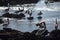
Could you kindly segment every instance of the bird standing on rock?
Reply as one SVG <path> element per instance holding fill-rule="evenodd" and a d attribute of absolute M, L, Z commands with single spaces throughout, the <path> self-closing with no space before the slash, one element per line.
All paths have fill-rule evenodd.
<path fill-rule="evenodd" d="M 40 36 L 44 35 L 44 34 L 46 30 L 46 23 L 44 22 L 40 22 L 42 23 L 37 23 L 36 26 L 38 26 L 38 32 L 37 30 L 36 35 L 42 35 Z"/>
<path fill-rule="evenodd" d="M 38 14 L 38 15 L 42 15 L 42 14 L 41 10 Z"/>
<path fill-rule="evenodd" d="M 56 31 L 58 27 L 57 18 L 54 24 L 55 28 L 55 29 Z"/>
<path fill-rule="evenodd" d="M 28 14 L 30 16 L 26 18 L 29 20 L 33 20 L 32 14 L 32 10 L 28 10 Z"/>
<path fill-rule="evenodd" d="M 8 28 L 7 27 L 9 24 L 9 19 L 7 18 L 4 22 L 6 23 L 3 24 L 4 28 Z"/>
<path fill-rule="evenodd" d="M 37 15 L 39 16 L 36 18 L 41 19 L 42 17 L 41 18 L 42 13 L 41 10 Z"/>

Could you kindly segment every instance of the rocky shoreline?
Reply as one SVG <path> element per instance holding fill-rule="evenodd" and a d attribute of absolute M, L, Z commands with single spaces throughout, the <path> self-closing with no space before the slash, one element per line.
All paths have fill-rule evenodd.
<path fill-rule="evenodd" d="M 40 0 L 0 0 L 0 6 L 8 6 L 8 2 L 10 5 L 14 5 L 21 4 L 19 5 L 23 4 L 27 4 L 36 3 Z"/>
<path fill-rule="evenodd" d="M 60 0 L 46 0 L 49 1 L 60 2 Z"/>
<path fill-rule="evenodd" d="M 3 28 L 3 30 L 0 30 L 0 39 L 3 40 L 60 40 L 60 30 L 52 30 L 51 32 L 45 31 L 47 32 L 43 34 L 45 34 L 45 36 L 37 35 L 35 35 L 38 30 L 35 30 L 30 33 L 31 32 L 23 32 L 9 28 Z M 50 35 L 47 35 L 48 34 Z"/>

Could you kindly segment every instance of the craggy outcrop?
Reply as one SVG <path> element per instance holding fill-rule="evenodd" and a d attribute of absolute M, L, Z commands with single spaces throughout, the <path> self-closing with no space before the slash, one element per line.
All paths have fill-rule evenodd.
<path fill-rule="evenodd" d="M 49 35 L 50 39 L 55 40 L 60 40 L 60 30 L 52 30 L 54 31 L 50 32 L 50 37 Z"/>
<path fill-rule="evenodd" d="M 8 2 L 10 5 L 14 5 L 21 4 L 19 5 L 23 4 L 27 4 L 36 3 L 40 0 L 0 0 L 0 6 L 8 6 Z"/>
<path fill-rule="evenodd" d="M 0 24 L 4 23 L 4 22 L 1 18 L 0 20 Z"/>
<path fill-rule="evenodd" d="M 60 2 L 60 0 L 47 0 L 49 1 Z"/>
<path fill-rule="evenodd" d="M 12 14 L 6 13 L 2 15 L 2 17 L 6 17 L 11 18 L 21 19 L 25 18 L 25 14 L 22 13 L 18 14 Z"/>
<path fill-rule="evenodd" d="M 30 33 L 31 32 L 23 32 L 16 30 L 14 30 L 10 28 L 3 28 L 3 30 L 0 30 L 0 39 L 5 40 L 60 40 L 60 30 L 54 30 L 51 32 L 49 32 L 50 35 L 49 36 L 45 36 L 35 35 L 38 30 L 35 30 Z"/>

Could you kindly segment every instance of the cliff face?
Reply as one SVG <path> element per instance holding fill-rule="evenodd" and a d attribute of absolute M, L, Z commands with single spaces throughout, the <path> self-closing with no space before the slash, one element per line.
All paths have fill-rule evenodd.
<path fill-rule="evenodd" d="M 60 0 L 47 0 L 50 1 L 60 2 Z"/>
<path fill-rule="evenodd" d="M 12 4 L 10 5 L 22 4 L 28 4 L 32 3 L 36 3 L 40 0 L 0 0 L 0 6 L 7 6 L 8 3 Z"/>

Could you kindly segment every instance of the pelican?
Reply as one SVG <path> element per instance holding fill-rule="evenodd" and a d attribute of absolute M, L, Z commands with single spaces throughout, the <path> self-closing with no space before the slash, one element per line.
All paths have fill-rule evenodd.
<path fill-rule="evenodd" d="M 9 19 L 7 17 L 7 19 L 3 25 L 6 29 L 9 24 Z"/>

